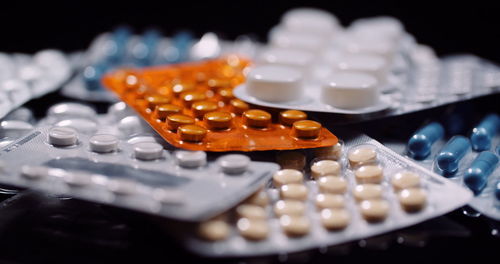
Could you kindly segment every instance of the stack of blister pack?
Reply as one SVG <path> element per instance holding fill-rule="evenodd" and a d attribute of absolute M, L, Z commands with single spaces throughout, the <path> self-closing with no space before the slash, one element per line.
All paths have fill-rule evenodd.
<path fill-rule="evenodd" d="M 221 41 L 211 32 L 196 40 L 184 33 L 166 39 L 153 29 L 135 37 L 125 27 L 98 37 L 87 52 L 72 55 L 70 60 L 76 73 L 63 90 L 63 94 L 92 101 L 115 101 L 106 112 L 98 114 L 92 106 L 80 103 L 61 103 L 51 106 L 44 118 L 35 122 L 27 109 L 19 108 L 2 119 L 0 130 L 0 181 L 7 192 L 16 192 L 17 188 L 28 188 L 55 195 L 115 206 L 163 218 L 167 231 L 188 249 L 201 255 L 215 257 L 242 257 L 281 254 L 331 246 L 362 239 L 410 226 L 447 213 L 468 204 L 483 214 L 499 220 L 500 185 L 498 168 L 500 117 L 492 113 L 472 129 L 470 139 L 455 135 L 444 145 L 444 129 L 437 121 L 424 126 L 405 144 L 383 144 L 361 133 L 343 129 L 328 129 L 339 120 L 355 122 L 406 114 L 497 93 L 500 82 L 500 68 L 485 60 L 469 55 L 437 58 L 431 48 L 417 43 L 398 20 L 388 17 L 364 18 L 344 28 L 332 14 L 321 10 L 302 8 L 285 12 L 279 25 L 271 29 L 268 44 L 259 44 L 244 38 L 234 42 Z M 9 63 L 21 66 L 17 79 L 3 82 L 0 105 L 19 106 L 30 97 L 17 101 L 19 90 L 38 91 L 41 80 L 51 80 L 52 88 L 70 77 L 61 73 L 69 64 L 61 54 L 50 51 L 16 61 L 8 56 L 0 57 L 0 67 L 14 69 Z M 57 61 L 57 74 L 50 72 Z M 0 109 L 0 113 L 9 113 L 10 108 Z"/>

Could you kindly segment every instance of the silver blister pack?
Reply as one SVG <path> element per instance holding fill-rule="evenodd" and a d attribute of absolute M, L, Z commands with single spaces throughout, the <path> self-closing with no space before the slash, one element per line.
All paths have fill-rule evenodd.
<path fill-rule="evenodd" d="M 338 161 L 342 167 L 340 176 L 347 181 L 347 191 L 342 195 L 345 202 L 344 207 L 349 216 L 348 223 L 345 227 L 330 231 L 323 226 L 322 219 L 324 210 L 318 210 L 316 202 L 318 192 L 325 193 L 319 186 L 318 181 L 312 180 L 310 174 L 306 174 L 304 182 L 308 190 L 303 216 L 307 219 L 309 231 L 299 234 L 286 235 L 286 216 L 277 217 L 277 209 L 283 186 L 279 191 L 272 183 L 268 184 L 264 192 L 271 201 L 264 207 L 265 213 L 264 221 L 266 228 L 255 229 L 253 234 L 243 234 L 250 225 L 239 221 L 244 218 L 238 217 L 238 207 L 227 213 L 226 217 L 220 216 L 211 221 L 222 221 L 226 223 L 229 229 L 227 237 L 221 237 L 220 226 L 213 225 L 214 231 L 209 234 L 212 240 L 208 240 L 200 235 L 202 223 L 197 227 L 187 226 L 173 230 L 190 250 L 199 254 L 214 257 L 232 257 L 255 256 L 274 254 L 283 254 L 315 248 L 322 248 L 373 236 L 416 224 L 449 212 L 467 203 L 472 197 L 472 192 L 419 166 L 409 159 L 399 155 L 367 136 L 352 134 L 344 137 L 345 143 L 342 156 Z M 369 221 L 360 210 L 364 202 L 356 201 L 353 194 L 357 181 L 346 157 L 349 152 L 364 147 L 375 149 L 377 153 L 378 165 L 382 167 L 384 176 L 379 186 L 383 189 L 382 200 L 387 201 L 389 207 L 387 218 L 375 222 Z M 391 181 L 397 172 L 409 171 L 419 175 L 421 181 L 420 186 L 427 195 L 427 203 L 421 210 L 412 212 L 404 211 L 398 199 L 398 193 L 393 188 Z M 192 230 L 189 236 L 185 230 Z M 248 200 L 242 204 L 249 204 Z"/>
<path fill-rule="evenodd" d="M 3 165 L 0 181 L 4 184 L 20 187 L 34 189 L 54 194 L 65 195 L 91 201 L 125 208 L 170 218 L 192 221 L 205 219 L 225 210 L 241 201 L 262 185 L 278 167 L 277 164 L 251 161 L 247 156 L 237 154 L 225 155 L 214 161 L 207 161 L 206 153 L 202 152 L 175 151 L 171 153 L 158 144 L 148 139 L 140 138 L 124 141 L 113 135 L 108 134 L 88 135 L 70 127 L 40 127 L 8 145 L 0 149 L 0 155 Z"/>

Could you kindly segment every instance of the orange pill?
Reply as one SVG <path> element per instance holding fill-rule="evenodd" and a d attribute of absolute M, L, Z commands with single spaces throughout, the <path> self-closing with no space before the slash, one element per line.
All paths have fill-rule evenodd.
<path fill-rule="evenodd" d="M 234 99 L 230 100 L 230 105 L 231 111 L 235 113 L 236 114 L 241 115 L 241 114 L 249 109 L 249 105 L 245 102 L 238 99 Z"/>
<path fill-rule="evenodd" d="M 243 113 L 243 116 L 245 120 L 245 124 L 250 127 L 263 128 L 267 127 L 270 124 L 271 120 L 271 114 L 265 111 L 256 109 L 250 109 L 252 110 L 248 110 Z"/>
<path fill-rule="evenodd" d="M 226 79 L 210 79 L 207 81 L 207 85 L 211 88 L 224 88 L 230 86 L 230 81 Z"/>
<path fill-rule="evenodd" d="M 171 89 L 173 94 L 176 96 L 177 96 L 185 92 L 193 91 L 195 87 L 194 84 L 190 83 L 176 83 L 174 84 L 173 84 Z"/>
<path fill-rule="evenodd" d="M 231 88 L 222 88 L 218 90 L 218 93 L 221 98 L 224 102 L 227 102 L 235 98 L 233 94 L 233 89 Z"/>
<path fill-rule="evenodd" d="M 191 107 L 196 118 L 203 118 L 203 116 L 207 113 L 215 111 L 218 107 L 217 103 L 210 101 L 197 101 L 192 104 L 192 107 Z"/>
<path fill-rule="evenodd" d="M 155 109 L 156 117 L 159 119 L 163 121 L 167 118 L 168 115 L 174 114 L 181 113 L 182 108 L 179 106 L 171 104 L 160 104 L 162 105 L 158 105 Z"/>
<path fill-rule="evenodd" d="M 177 132 L 181 140 L 185 141 L 196 142 L 200 142 L 205 136 L 207 132 L 207 130 L 203 127 L 196 125 L 183 125 L 178 127 Z"/>
<path fill-rule="evenodd" d="M 127 90 L 131 90 L 136 89 L 139 87 L 139 77 L 134 74 L 127 74 L 125 77 L 124 82 L 124 86 Z"/>
<path fill-rule="evenodd" d="M 194 118 L 191 117 L 183 114 L 172 114 L 168 116 L 167 116 L 166 120 L 167 126 L 169 130 L 177 130 L 179 126 L 186 125 L 194 124 L 195 122 Z"/>
<path fill-rule="evenodd" d="M 151 95 L 145 97 L 148 107 L 150 110 L 154 110 L 156 106 L 163 104 L 167 104 L 170 103 L 171 99 L 169 97 L 158 95 Z"/>
<path fill-rule="evenodd" d="M 232 117 L 231 113 L 225 112 L 211 112 L 204 115 L 204 120 L 207 125 L 208 129 L 219 129 L 221 130 L 230 128 L 232 121 L 233 117 Z"/>
<path fill-rule="evenodd" d="M 206 95 L 204 93 L 195 91 L 191 91 L 193 92 L 185 92 L 180 95 L 181 99 L 182 99 L 185 106 L 189 108 L 190 108 L 193 103 L 198 101 L 202 101 L 206 99 Z"/>
<path fill-rule="evenodd" d="M 300 120 L 302 121 L 297 121 L 293 123 L 292 134 L 298 138 L 304 138 L 309 139 L 318 137 L 321 130 L 322 126 L 320 123 L 310 120 Z"/>
<path fill-rule="evenodd" d="M 286 126 L 292 126 L 294 122 L 307 119 L 307 114 L 304 112 L 297 110 L 287 110 L 280 113 L 280 123 Z"/>

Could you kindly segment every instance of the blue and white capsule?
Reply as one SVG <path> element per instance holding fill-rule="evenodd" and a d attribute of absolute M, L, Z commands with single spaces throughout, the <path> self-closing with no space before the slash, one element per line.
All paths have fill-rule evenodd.
<path fill-rule="evenodd" d="M 455 136 L 450 139 L 437 155 L 435 161 L 435 163 L 440 173 L 445 176 L 449 176 L 454 174 L 458 171 L 459 163 L 464 156 L 471 150 L 471 145 L 469 139 L 463 136 Z"/>
<path fill-rule="evenodd" d="M 500 129 L 500 116 L 496 114 L 489 114 L 475 127 L 474 127 L 472 132 L 470 138 L 472 144 L 472 148 L 476 151 L 480 151 L 489 150 L 491 147 L 492 141 Z"/>
<path fill-rule="evenodd" d="M 407 146 L 408 152 L 411 157 L 415 159 L 423 159 L 430 155 L 432 146 L 439 139 L 443 138 L 444 134 L 444 129 L 441 124 L 436 122 L 432 122 L 415 132 L 415 133 L 409 140 Z"/>
<path fill-rule="evenodd" d="M 487 185 L 489 177 L 495 169 L 499 161 L 499 159 L 496 154 L 488 151 L 484 151 L 479 154 L 467 170 L 464 175 L 464 182 L 466 186 L 476 194 L 480 194 Z"/>

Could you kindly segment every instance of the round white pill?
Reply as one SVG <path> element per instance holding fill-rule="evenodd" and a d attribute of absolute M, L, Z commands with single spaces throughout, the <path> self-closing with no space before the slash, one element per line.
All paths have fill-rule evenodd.
<path fill-rule="evenodd" d="M 94 152 L 102 153 L 106 153 L 116 151 L 118 147 L 118 138 L 113 135 L 101 134 L 99 135 L 95 135 L 90 138 L 89 141 L 90 150 Z"/>
<path fill-rule="evenodd" d="M 376 17 L 359 19 L 353 22 L 350 27 L 351 31 L 359 35 L 363 35 L 365 38 L 376 39 L 384 39 L 392 41 L 399 41 L 404 33 L 404 27 L 400 21 L 392 17 L 386 17 L 382 16 L 380 17 Z"/>
<path fill-rule="evenodd" d="M 296 8 L 285 13 L 282 18 L 281 22 L 287 30 L 292 31 L 309 33 L 322 34 L 330 34 L 335 31 L 338 25 L 337 19 L 332 14 L 322 10 L 313 8 Z"/>
<path fill-rule="evenodd" d="M 287 66 L 295 69 L 299 71 L 305 75 L 309 72 L 310 67 L 314 62 L 314 54 L 310 52 L 302 50 L 293 49 L 277 48 L 269 48 L 260 54 L 259 59 L 258 58 L 260 64 L 269 64 Z"/>
<path fill-rule="evenodd" d="M 207 156 L 205 152 L 201 151 L 190 151 L 178 150 L 180 151 L 176 151 L 174 155 L 178 165 L 182 167 L 190 168 L 194 168 L 204 166 L 207 162 Z"/>
<path fill-rule="evenodd" d="M 96 132 L 98 128 L 98 126 L 96 122 L 92 120 L 84 118 L 72 118 L 70 119 L 65 119 L 58 122 L 54 124 L 55 126 L 62 127 L 71 127 L 84 134 L 91 134 Z"/>
<path fill-rule="evenodd" d="M 388 74 L 388 64 L 385 58 L 381 56 L 373 54 L 358 54 L 356 55 L 342 56 L 337 62 L 334 66 L 337 71 L 350 72 L 357 72 L 369 74 L 377 79 L 379 85 L 383 85 L 387 82 Z"/>
<path fill-rule="evenodd" d="M 78 118 L 78 117 L 90 119 L 94 119 L 98 116 L 94 109 L 86 105 L 77 103 L 61 103 L 51 106 L 47 112 L 47 116 L 54 117 L 59 119 L 68 118 Z"/>
<path fill-rule="evenodd" d="M 321 94 L 321 100 L 327 104 L 335 107 L 347 109 L 358 109 L 372 106 L 377 104 L 379 100 L 378 84 L 376 78 L 370 75 L 364 73 L 344 72 L 339 72 L 331 75 L 325 83 L 323 84 Z"/>
<path fill-rule="evenodd" d="M 248 94 L 264 101 L 277 102 L 283 102 L 295 100 L 301 98 L 302 94 L 303 94 L 302 75 L 299 71 L 289 67 L 276 65 L 265 65 L 256 67 L 249 72 L 247 76 L 246 89 Z"/>
<path fill-rule="evenodd" d="M 248 168 L 249 165 L 251 161 L 249 157 L 244 155 L 238 154 L 229 154 L 231 155 L 226 155 L 219 158 L 219 164 L 222 169 L 223 172 L 227 174 L 241 174 L 245 172 Z"/>
<path fill-rule="evenodd" d="M 55 146 L 71 146 L 77 144 L 78 138 L 78 134 L 76 130 L 70 127 L 54 127 L 49 130 L 49 135 L 48 137 L 49 143 Z"/>
<path fill-rule="evenodd" d="M 163 146 L 157 143 L 149 142 L 141 142 L 143 143 L 138 143 L 134 145 L 134 150 L 135 158 L 142 160 L 153 160 L 161 158 L 163 153 Z"/>
<path fill-rule="evenodd" d="M 318 52 L 323 50 L 327 43 L 324 36 L 315 35 L 305 32 L 293 32 L 285 30 L 281 28 L 277 27 L 272 30 L 269 35 L 270 43 L 273 47 L 286 48 L 299 49 L 306 50 L 312 52 Z"/>

